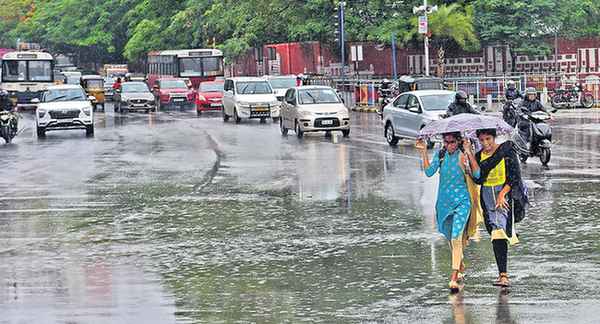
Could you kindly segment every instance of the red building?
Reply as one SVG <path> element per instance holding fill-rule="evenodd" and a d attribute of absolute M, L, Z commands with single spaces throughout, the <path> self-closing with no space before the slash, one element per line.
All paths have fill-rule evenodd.
<path fill-rule="evenodd" d="M 513 66 L 516 73 L 539 74 L 555 72 L 557 65 L 563 74 L 584 76 L 589 75 L 600 75 L 600 38 L 575 39 L 577 40 L 562 39 L 558 40 L 558 56 L 555 60 L 554 53 L 543 56 L 534 56 L 518 55 L 514 61 L 507 46 L 487 46 L 476 52 L 450 51 L 445 52 L 444 76 L 449 77 L 478 76 L 495 76 L 513 73 Z M 321 74 L 335 76 L 341 75 L 341 66 L 339 56 L 332 54 L 332 50 L 318 42 L 272 44 L 253 49 L 235 62 L 233 71 L 235 75 Z M 347 43 L 347 73 L 363 76 L 388 77 L 393 74 L 392 49 L 388 44 L 384 46 L 374 43 Z M 425 74 L 425 60 L 422 48 L 397 48 L 396 53 L 397 71 L 398 75 L 411 74 Z M 437 49 L 430 48 L 430 72 L 435 75 L 438 66 Z M 554 40 L 549 38 L 548 43 L 553 48 Z"/>

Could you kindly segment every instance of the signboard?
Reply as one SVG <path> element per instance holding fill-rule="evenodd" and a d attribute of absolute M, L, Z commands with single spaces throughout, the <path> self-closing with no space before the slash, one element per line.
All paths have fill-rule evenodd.
<path fill-rule="evenodd" d="M 419 18 L 418 23 L 419 21 L 418 32 L 420 34 L 427 34 L 428 32 L 428 21 L 426 16 L 419 16 Z"/>
<path fill-rule="evenodd" d="M 351 60 L 355 62 L 359 61 L 363 61 L 363 49 L 362 45 L 354 45 L 356 46 L 351 46 Z"/>

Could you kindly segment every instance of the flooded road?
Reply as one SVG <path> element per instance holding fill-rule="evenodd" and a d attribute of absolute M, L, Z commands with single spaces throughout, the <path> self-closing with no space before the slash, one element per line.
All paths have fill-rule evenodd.
<path fill-rule="evenodd" d="M 115 115 L 111 111 L 97 114 L 96 137 L 86 138 L 84 131 L 50 132 L 45 140 L 37 140 L 30 114 L 20 122 L 28 127 L 10 146 L 0 146 L 0 274 L 0 323 L 515 323 L 595 323 L 600 309 L 600 230 L 600 111 L 560 112 L 553 125 L 555 144 L 549 170 L 533 159 L 522 169 L 532 192 L 532 208 L 519 228 L 522 243 L 509 251 L 509 269 L 513 287 L 507 295 L 491 285 L 497 274 L 488 233 L 467 248 L 467 282 L 463 293 L 449 297 L 446 289 L 450 267 L 449 248 L 435 229 L 433 219 L 437 179 L 426 179 L 411 141 L 392 148 L 385 143 L 377 114 L 354 113 L 350 138 L 309 135 L 300 141 L 292 134 L 282 138 L 276 124 L 224 123 L 216 113 L 198 117 L 192 112 Z"/>

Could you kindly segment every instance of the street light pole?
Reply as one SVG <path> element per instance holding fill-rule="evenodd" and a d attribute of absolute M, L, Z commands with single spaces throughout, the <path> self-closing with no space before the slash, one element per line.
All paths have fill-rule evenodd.
<path fill-rule="evenodd" d="M 430 75 L 429 68 L 429 40 L 428 33 L 426 33 L 424 39 L 424 44 L 425 64 L 425 75 L 428 76 Z M 423 5 L 425 9 L 423 15 L 424 13 L 425 20 L 427 24 L 427 28 L 429 28 L 428 23 L 428 13 L 426 7 L 427 9 L 427 0 L 424 0 Z"/>

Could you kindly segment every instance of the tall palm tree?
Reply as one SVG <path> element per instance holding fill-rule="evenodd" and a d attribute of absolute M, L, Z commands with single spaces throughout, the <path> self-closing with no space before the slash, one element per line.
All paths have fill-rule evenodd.
<path fill-rule="evenodd" d="M 480 43 L 475 31 L 473 7 L 469 5 L 464 7 L 456 3 L 448 5 L 441 5 L 436 12 L 429 15 L 428 20 L 432 47 L 437 49 L 438 63 L 438 76 L 443 76 L 445 56 L 445 49 L 451 45 L 455 45 L 464 50 L 473 51 L 480 48 Z M 404 35 L 403 41 L 406 43 L 422 36 L 418 34 L 418 18 L 414 16 L 411 20 L 412 29 Z"/>

